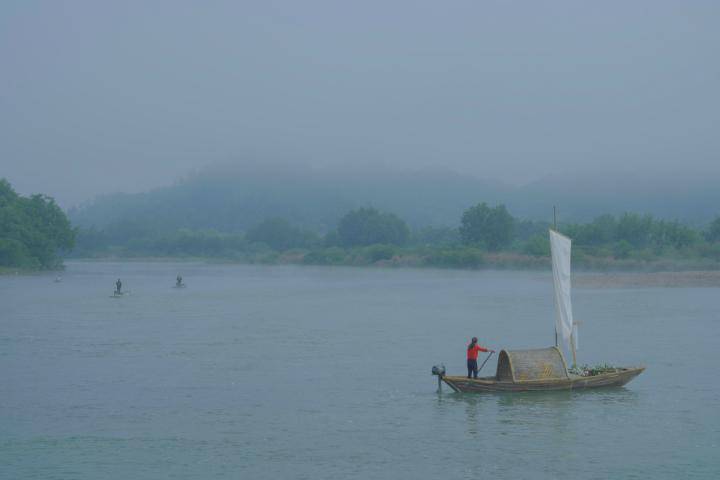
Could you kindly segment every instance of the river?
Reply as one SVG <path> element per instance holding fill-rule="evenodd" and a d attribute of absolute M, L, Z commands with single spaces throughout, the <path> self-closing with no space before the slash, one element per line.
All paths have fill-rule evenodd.
<path fill-rule="evenodd" d="M 245 479 L 594 478 L 718 478 L 720 474 L 720 385 L 717 370 L 720 335 L 720 288 L 614 288 L 578 287 L 573 292 L 575 316 L 582 321 L 578 363 L 647 366 L 646 372 L 623 388 L 581 392 L 479 395 L 437 393 L 431 365 L 444 362 L 450 373 L 464 373 L 465 347 L 471 335 L 493 349 L 545 347 L 554 343 L 552 284 L 550 272 L 466 271 L 404 269 L 213 265 L 199 263 L 69 262 L 60 283 L 52 282 L 56 275 L 0 276 L 0 478 L 17 479 L 241 478 Z M 131 294 L 121 298 L 110 298 L 117 277 Z M 183 275 L 188 288 L 172 289 L 177 272 Z M 482 373 L 493 374 L 496 364 L 494 355 Z"/>

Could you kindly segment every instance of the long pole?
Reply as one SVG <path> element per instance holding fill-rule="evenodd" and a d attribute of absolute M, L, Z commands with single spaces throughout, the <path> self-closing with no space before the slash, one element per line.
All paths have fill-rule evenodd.
<path fill-rule="evenodd" d="M 576 355 L 575 342 L 574 335 L 571 331 L 571 335 L 570 340 L 572 353 L 573 359 L 573 368 L 576 367 Z"/>
<path fill-rule="evenodd" d="M 482 364 L 478 370 L 479 373 L 487 362 L 494 352 L 495 351 L 491 351 L 490 353 Z"/>

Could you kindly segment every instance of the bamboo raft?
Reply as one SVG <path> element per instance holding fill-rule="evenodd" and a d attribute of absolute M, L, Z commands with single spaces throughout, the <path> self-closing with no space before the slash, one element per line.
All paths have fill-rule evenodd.
<path fill-rule="evenodd" d="M 569 372 L 561 351 L 556 346 L 542 349 L 506 351 L 502 350 L 498 358 L 497 372 L 495 376 L 470 379 L 464 376 L 446 376 L 443 369 L 434 368 L 433 372 L 456 392 L 467 393 L 540 391 L 569 390 L 606 387 L 618 387 L 626 384 L 644 371 L 644 367 L 617 368 L 613 371 L 587 376 L 576 375 Z"/>

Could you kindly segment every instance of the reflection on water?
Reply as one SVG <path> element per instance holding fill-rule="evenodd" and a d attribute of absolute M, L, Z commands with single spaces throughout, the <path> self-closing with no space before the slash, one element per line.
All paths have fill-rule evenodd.
<path fill-rule="evenodd" d="M 638 401 L 638 392 L 627 386 L 622 386 L 618 387 L 614 387 L 573 391 L 573 396 L 576 401 L 581 401 L 585 400 L 594 402 L 598 402 L 604 405 L 613 405 L 630 407 L 636 405 Z"/>
<path fill-rule="evenodd" d="M 483 420 L 492 415 L 494 421 L 502 425 L 530 425 L 537 424 L 539 418 L 555 418 L 558 426 L 566 425 L 572 421 L 578 406 L 594 405 L 598 408 L 605 407 L 631 408 L 638 403 L 638 393 L 623 387 L 612 387 L 612 388 L 592 390 L 504 393 L 466 394 L 454 392 L 437 394 L 436 409 L 451 409 L 462 408 L 466 416 L 467 432 L 473 436 L 486 430 L 482 428 Z"/>
<path fill-rule="evenodd" d="M 471 393 L 443 392 L 437 394 L 437 405 L 441 406 L 461 404 L 468 405 L 477 405 L 492 402 L 503 408 L 521 407 L 530 408 L 561 408 L 573 402 L 588 400 L 605 404 L 628 404 L 637 401 L 638 396 L 636 392 L 625 387 L 611 387 L 607 388 L 578 390 L 565 390 L 542 392 L 527 392 L 509 393 L 503 392 L 475 394 Z"/>

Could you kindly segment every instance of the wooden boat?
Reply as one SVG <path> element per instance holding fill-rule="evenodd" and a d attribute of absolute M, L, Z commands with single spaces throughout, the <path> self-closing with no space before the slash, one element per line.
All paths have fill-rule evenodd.
<path fill-rule="evenodd" d="M 554 346 L 543 349 L 509 351 L 502 350 L 498 358 L 497 372 L 495 376 L 470 379 L 464 376 L 448 376 L 440 374 L 440 379 L 455 391 L 465 393 L 506 392 L 572 390 L 591 388 L 622 386 L 644 371 L 644 367 L 617 368 L 612 371 L 586 376 L 570 373 L 560 349 Z"/>
<path fill-rule="evenodd" d="M 439 365 L 433 366 L 432 373 L 438 376 L 438 389 L 443 381 L 457 392 L 505 392 L 571 390 L 605 387 L 615 387 L 624 385 L 643 372 L 645 367 L 621 367 L 604 370 L 599 373 L 583 371 L 581 376 L 576 369 L 568 370 L 565 358 L 558 344 L 558 340 L 563 341 L 572 353 L 573 368 L 576 364 L 576 356 L 578 332 L 578 322 L 574 321 L 570 294 L 571 290 L 570 277 L 571 240 L 555 231 L 549 230 L 550 240 L 556 313 L 555 328 L 556 345 L 548 348 L 527 350 L 502 350 L 498 358 L 497 371 L 495 376 L 472 379 L 462 376 L 445 376 L 445 366 Z"/>

